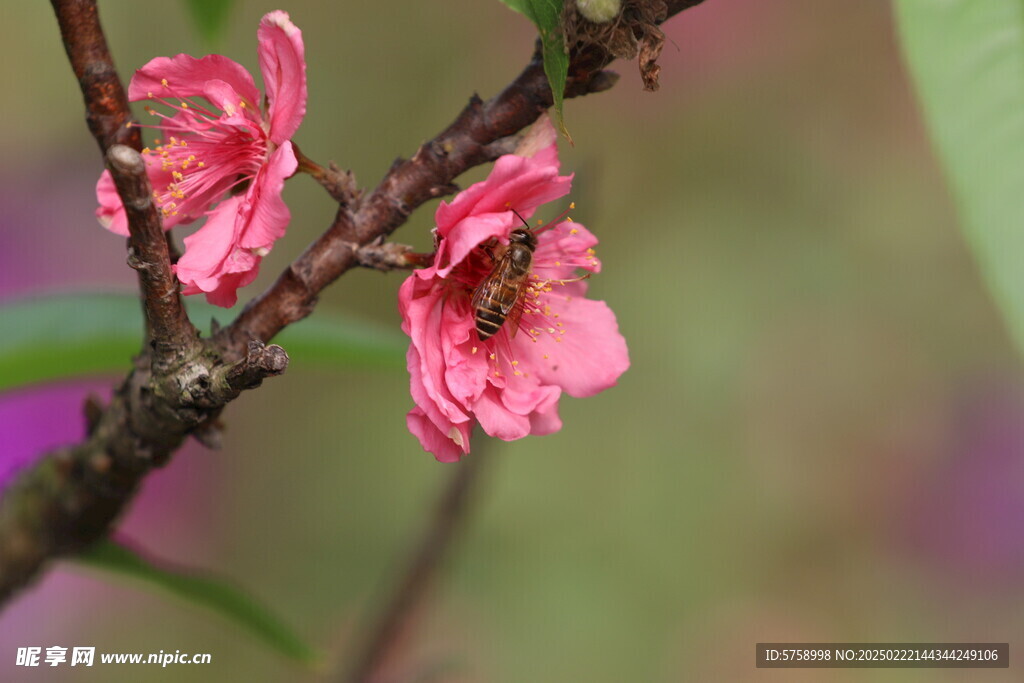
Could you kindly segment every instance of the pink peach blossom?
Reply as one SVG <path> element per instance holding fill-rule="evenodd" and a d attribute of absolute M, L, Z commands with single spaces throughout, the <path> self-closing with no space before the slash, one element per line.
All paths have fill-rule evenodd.
<path fill-rule="evenodd" d="M 603 302 L 585 299 L 587 283 L 576 278 L 577 269 L 597 273 L 601 266 L 594 254 L 595 237 L 581 225 L 568 219 L 536 232 L 537 243 L 519 325 L 508 320 L 494 336 L 482 342 L 476 332 L 471 300 L 473 292 L 491 270 L 493 260 L 487 248 L 494 243 L 507 244 L 512 231 L 523 226 L 515 212 L 528 219 L 540 205 L 567 195 L 573 176 L 560 176 L 555 132 L 546 116 L 539 120 L 516 153 L 499 157 L 487 179 L 460 192 L 450 204 L 442 203 L 435 215 L 438 246 L 433 266 L 412 273 L 399 290 L 399 306 L 405 332 L 412 338 L 407 357 L 412 398 L 417 405 L 407 415 L 407 426 L 426 449 L 442 462 L 456 461 L 469 452 L 471 432 L 478 422 L 486 434 L 505 440 L 552 433 L 562 428 L 556 407 L 563 391 L 575 397 L 590 396 L 612 386 L 629 365 L 628 352 L 611 309 Z"/>
<path fill-rule="evenodd" d="M 267 89 L 265 111 L 260 109 L 261 95 L 247 69 L 220 54 L 197 59 L 184 54 L 153 59 L 134 74 L 129 87 L 130 101 L 151 100 L 172 109 L 171 115 L 146 108 L 160 119 L 161 140 L 154 149 L 144 150 L 147 168 L 166 229 L 208 216 L 205 225 L 184 240 L 185 252 L 174 268 L 186 294 L 204 293 L 211 303 L 230 308 L 237 300 L 236 290 L 255 279 L 261 259 L 285 232 L 291 215 L 281 196 L 284 180 L 297 171 L 298 161 L 290 140 L 304 117 L 307 95 L 302 33 L 282 10 L 263 16 L 258 31 L 260 69 Z M 97 183 L 98 219 L 114 233 L 128 235 L 125 213 L 107 170 Z"/>

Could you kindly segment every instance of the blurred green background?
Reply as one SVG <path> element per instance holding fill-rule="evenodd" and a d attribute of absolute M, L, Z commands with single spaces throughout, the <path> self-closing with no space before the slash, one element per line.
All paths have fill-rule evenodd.
<path fill-rule="evenodd" d="M 753 646 L 759 641 L 1010 641 L 1012 654 L 1024 643 L 1024 397 L 1018 360 L 966 248 L 901 62 L 889 5 L 881 0 L 709 0 L 668 22 L 660 92 L 642 93 L 635 63 L 616 64 L 623 80 L 609 93 L 568 102 L 565 115 L 577 146 L 562 146 L 563 170 L 576 173 L 574 217 L 598 234 L 604 268 L 589 290 L 615 309 L 634 362 L 617 387 L 593 399 L 562 401 L 564 429 L 553 436 L 492 445 L 471 521 L 437 584 L 400 669 L 411 680 L 500 681 L 962 681 L 981 677 L 970 670 L 757 671 Z M 405 430 L 409 380 L 402 371 L 326 372 L 294 356 L 288 372 L 229 406 L 224 448 L 214 453 L 193 444 L 150 480 L 122 528 L 127 536 L 160 558 L 233 576 L 341 665 L 453 467 L 435 462 Z M 533 49 L 533 27 L 497 2 L 240 2 L 218 51 L 257 71 L 255 29 L 263 12 L 284 8 L 303 31 L 308 62 L 309 111 L 295 140 L 309 157 L 352 169 L 363 186 L 373 186 L 392 162 L 446 126 L 473 92 L 489 98 L 517 74 Z M 95 225 L 92 189 L 101 166 L 48 3 L 3 3 L 0 87 L 5 96 L 0 193 L 6 213 L 0 291 L 6 301 L 41 292 L 133 288 L 121 241 Z M 0 669 L 3 680 L 327 681 L 336 676 L 304 672 L 208 614 L 62 564 L 0 615 Z M 114 56 L 124 78 L 153 56 L 208 52 L 178 4 L 111 0 L 100 5 Z M 17 670 L 15 647 L 53 644 L 119 652 L 210 652 L 213 664 L 163 669 L 107 665 L 87 670 Z M 256 294 L 332 220 L 332 202 L 310 179 L 299 177 L 285 189 L 294 222 L 242 299 Z M 352 271 L 326 292 L 320 305 L 397 329 L 396 294 L 402 275 Z M 434 203 L 417 212 L 396 237 L 428 246 Z M 985 681 L 1019 680 L 1012 670 L 984 671 Z"/>

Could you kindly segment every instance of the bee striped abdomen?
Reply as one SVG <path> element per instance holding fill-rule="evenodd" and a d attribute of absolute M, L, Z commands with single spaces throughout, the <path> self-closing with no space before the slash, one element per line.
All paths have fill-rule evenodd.
<path fill-rule="evenodd" d="M 475 312 L 475 325 L 478 337 L 482 341 L 491 337 L 500 329 L 507 319 L 508 312 L 501 302 L 517 301 L 519 287 L 502 281 L 496 288 L 492 297 L 483 299 Z"/>
<path fill-rule="evenodd" d="M 475 330 L 480 341 L 485 341 L 498 332 L 509 317 L 513 317 L 510 333 L 514 337 L 518 327 L 518 318 L 522 311 L 520 300 L 531 267 L 533 252 L 536 247 L 536 238 L 527 230 L 517 229 L 511 233 L 508 246 L 497 257 L 491 272 L 480 284 L 474 292 L 471 304 L 474 311 Z"/>
<path fill-rule="evenodd" d="M 498 312 L 483 308 L 479 308 L 476 314 L 475 325 L 478 337 L 482 342 L 494 335 L 501 327 L 505 320 L 505 316 Z"/>

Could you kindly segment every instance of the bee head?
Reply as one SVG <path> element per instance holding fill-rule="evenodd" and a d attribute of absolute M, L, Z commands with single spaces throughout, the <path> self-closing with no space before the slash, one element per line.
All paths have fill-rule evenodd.
<path fill-rule="evenodd" d="M 509 240 L 510 244 L 521 244 L 527 247 L 532 251 L 537 247 L 537 238 L 530 230 L 519 228 L 514 230 L 510 233 Z"/>

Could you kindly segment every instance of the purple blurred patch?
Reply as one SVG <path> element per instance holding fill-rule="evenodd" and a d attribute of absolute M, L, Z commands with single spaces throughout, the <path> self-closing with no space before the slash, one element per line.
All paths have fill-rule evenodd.
<path fill-rule="evenodd" d="M 134 290 L 136 276 L 125 264 L 125 241 L 101 228 L 95 218 L 94 184 L 102 168 L 93 145 L 86 138 L 73 156 L 62 150 L 60 157 L 39 161 L 35 167 L 0 170 L 0 298 L 0 302 L 53 292 Z M 184 445 L 169 466 L 148 476 L 126 516 L 118 523 L 118 532 L 133 538 L 150 540 L 153 550 L 168 558 L 187 557 L 190 566 L 214 565 L 222 546 L 214 541 L 222 532 L 218 524 L 221 481 L 220 461 L 193 444 Z M 71 564 L 57 563 L 34 585 L 20 593 L 0 618 L 0 643 L 5 653 L 18 646 L 77 643 L 100 636 L 93 627 L 97 608 L 109 611 L 114 600 L 140 602 L 138 588 L 118 588 L 118 578 L 97 579 L 98 573 L 83 574 Z M 29 387 L 0 394 L 0 495 L 14 477 L 55 447 L 78 441 L 85 435 L 84 401 L 91 393 L 108 402 L 116 378 L 105 378 Z M 4 674 L 11 663 L 0 665 L 0 680 L 12 680 Z M 125 370 L 130 369 L 130 359 L 125 358 Z"/>
<path fill-rule="evenodd" d="M 102 168 L 94 147 L 88 147 L 87 156 L 52 160 L 8 173 L 0 171 L 0 204 L 5 208 L 0 214 L 0 300 L 9 300 L 52 291 L 78 291 L 88 282 L 88 289 L 132 291 L 135 286 L 135 275 L 125 264 L 125 240 L 102 228 L 95 217 L 96 202 L 94 188 Z"/>
<path fill-rule="evenodd" d="M 89 289 L 106 290 L 132 288 L 135 275 L 125 264 L 124 241 L 101 228 L 95 217 L 95 180 L 102 169 L 93 148 L 83 146 L 79 156 L 38 160 L 37 166 L 0 173 L 0 248 L 0 303 L 49 292 L 81 291 L 83 282 L 90 282 Z M 106 401 L 110 394 L 111 381 L 91 380 L 20 389 L 0 395 L 0 492 L 19 469 L 31 464 L 49 449 L 81 439 L 86 434 L 82 407 L 85 397 L 93 392 Z"/>
<path fill-rule="evenodd" d="M 89 395 L 96 395 L 105 405 L 112 392 L 112 380 L 90 380 L 25 389 L 0 395 L 0 486 L 0 496 L 17 473 L 36 462 L 55 447 L 79 441 L 85 436 L 84 402 Z M 191 539 L 213 529 L 210 519 L 217 509 L 216 494 L 220 479 L 217 459 L 198 455 L 205 449 L 188 440 L 175 456 L 171 465 L 147 477 L 139 496 L 120 528 L 131 534 L 143 534 L 155 525 L 161 529 L 162 548 L 179 544 L 189 547 Z M 204 524 L 196 526 L 200 519 Z"/>
<path fill-rule="evenodd" d="M 104 401 L 108 400 L 111 392 L 110 382 L 92 381 L 28 388 L 0 395 L 0 430 L 0 495 L 17 472 L 37 461 L 42 455 L 56 447 L 80 440 L 85 434 L 83 404 L 87 395 L 94 394 Z"/>
<path fill-rule="evenodd" d="M 910 547 L 927 556 L 930 564 L 936 568 L 982 582 L 994 581 L 1019 581 L 1024 575 L 1024 386 L 1004 383 L 969 393 L 954 410 L 947 459 L 919 481 L 918 495 L 909 498 L 906 530 Z"/>

